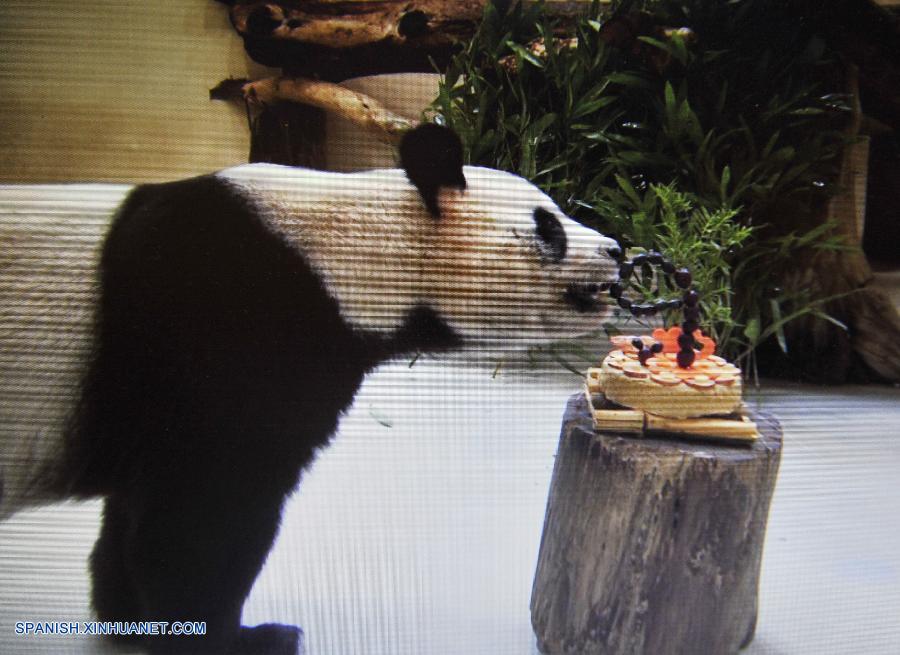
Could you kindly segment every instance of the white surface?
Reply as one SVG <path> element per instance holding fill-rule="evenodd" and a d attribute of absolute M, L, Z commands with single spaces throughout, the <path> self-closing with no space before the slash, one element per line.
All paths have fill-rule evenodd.
<path fill-rule="evenodd" d="M 384 367 L 367 380 L 332 447 L 322 454 L 287 507 L 280 537 L 244 609 L 247 624 L 275 620 L 303 625 L 309 655 L 536 654 L 528 604 L 561 418 L 567 397 L 578 389 L 579 379 L 559 368 L 538 376 L 510 367 L 494 379 L 488 369 L 421 361 L 411 369 L 403 362 Z M 759 627 L 748 655 L 855 653 L 892 655 L 900 651 L 900 443 L 900 390 L 880 387 L 821 388 L 767 385 L 759 403 L 780 417 L 785 431 L 784 455 L 771 513 L 762 573 Z M 97 532 L 99 503 L 61 505 L 19 515 L 0 527 L 0 652 L 121 653 L 90 637 L 24 638 L 12 634 L 15 620 L 89 620 L 86 558 Z"/>

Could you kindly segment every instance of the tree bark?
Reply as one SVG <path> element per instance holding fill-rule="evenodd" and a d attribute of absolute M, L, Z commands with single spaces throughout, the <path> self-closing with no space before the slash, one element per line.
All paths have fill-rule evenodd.
<path fill-rule="evenodd" d="M 287 74 L 298 76 L 315 76 L 331 81 L 341 81 L 346 78 L 382 73 L 411 72 L 433 72 L 446 66 L 453 52 L 473 36 L 481 21 L 488 0 L 306 0 L 287 1 L 235 0 L 229 3 L 231 22 L 244 40 L 246 50 L 253 59 L 266 65 L 282 67 Z M 565 1 L 547 3 L 547 14 L 561 18 L 564 24 L 590 7 L 590 2 Z"/>
<path fill-rule="evenodd" d="M 762 435 L 751 448 L 652 438 L 628 438 L 594 431 L 585 397 L 582 393 L 570 399 L 565 413 L 552 480 L 531 603 L 532 621 L 541 652 L 587 655 L 704 653 L 710 655 L 734 653 L 751 642 L 756 624 L 759 573 L 768 512 L 780 462 L 782 429 L 772 417 L 753 415 Z"/>

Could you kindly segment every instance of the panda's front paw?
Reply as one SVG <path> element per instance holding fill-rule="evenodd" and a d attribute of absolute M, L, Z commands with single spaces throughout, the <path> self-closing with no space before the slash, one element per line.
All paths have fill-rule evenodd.
<path fill-rule="evenodd" d="M 229 651 L 229 655 L 302 655 L 303 649 L 302 639 L 304 634 L 298 626 L 271 623 L 267 623 L 251 627 L 242 626 L 238 637 L 234 645 Z"/>

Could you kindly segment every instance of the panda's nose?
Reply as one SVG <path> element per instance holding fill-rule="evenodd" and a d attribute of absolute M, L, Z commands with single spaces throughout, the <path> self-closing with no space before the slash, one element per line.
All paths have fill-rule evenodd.
<path fill-rule="evenodd" d="M 621 257 L 622 251 L 618 244 L 612 240 L 608 240 L 611 242 L 606 244 L 601 245 L 598 249 L 599 254 L 608 256 L 613 259 L 617 259 Z"/>
<path fill-rule="evenodd" d="M 621 249 L 618 243 L 614 239 L 601 235 L 602 237 L 599 245 L 597 249 L 598 254 L 616 259 L 621 255 Z"/>

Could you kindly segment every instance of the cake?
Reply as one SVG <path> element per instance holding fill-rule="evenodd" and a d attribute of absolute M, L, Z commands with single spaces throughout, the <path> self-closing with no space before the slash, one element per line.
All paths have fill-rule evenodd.
<path fill-rule="evenodd" d="M 679 338 L 683 331 L 677 326 L 668 330 L 656 329 L 651 337 L 616 336 L 611 338 L 614 348 L 602 362 L 600 374 L 600 384 L 607 399 L 623 406 L 670 418 L 688 418 L 713 415 L 727 415 L 739 408 L 742 398 L 741 369 L 714 354 L 715 342 L 706 336 L 693 337 L 703 347 L 697 352 L 690 366 L 684 367 L 679 364 Z"/>

